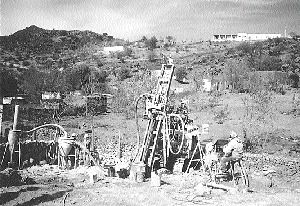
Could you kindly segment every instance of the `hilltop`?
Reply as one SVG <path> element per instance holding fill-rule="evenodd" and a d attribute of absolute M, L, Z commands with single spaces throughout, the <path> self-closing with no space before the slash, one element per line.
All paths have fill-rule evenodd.
<path fill-rule="evenodd" d="M 73 30 L 75 31 L 57 30 L 48 30 L 40 28 L 34 25 L 26 28 L 18 31 L 11 35 L 7 36 L 0 36 L 0 45 L 4 50 L 11 51 L 25 52 L 31 54 L 36 54 L 57 53 L 62 52 L 69 49 L 74 50 L 88 43 L 101 43 L 106 40 L 109 40 L 105 36 L 89 31 L 81 31 Z"/>

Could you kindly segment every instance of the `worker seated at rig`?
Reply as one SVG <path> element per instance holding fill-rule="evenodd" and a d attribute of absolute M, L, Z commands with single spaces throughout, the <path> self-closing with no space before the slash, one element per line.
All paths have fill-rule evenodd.
<path fill-rule="evenodd" d="M 243 144 L 241 139 L 237 134 L 237 133 L 233 131 L 230 133 L 229 142 L 229 143 L 223 147 L 224 156 L 221 158 L 220 163 L 220 167 L 221 173 L 227 173 L 229 168 L 229 164 L 227 163 L 239 161 L 242 159 L 243 153 Z"/>

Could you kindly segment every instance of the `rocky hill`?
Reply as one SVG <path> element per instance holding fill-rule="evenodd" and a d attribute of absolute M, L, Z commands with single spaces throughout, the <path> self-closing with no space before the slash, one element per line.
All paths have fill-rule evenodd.
<path fill-rule="evenodd" d="M 48 30 L 40 28 L 34 25 L 26 28 L 18 31 L 11 35 L 7 36 L 0 36 L 0 45 L 4 50 L 11 51 L 15 51 L 24 52 L 32 54 L 36 54 L 55 53 L 65 50 L 69 49 L 74 50 L 88 43 L 102 43 L 103 41 L 108 39 L 107 37 L 90 31 L 79 31 L 75 30 L 71 31 L 61 30 Z"/>

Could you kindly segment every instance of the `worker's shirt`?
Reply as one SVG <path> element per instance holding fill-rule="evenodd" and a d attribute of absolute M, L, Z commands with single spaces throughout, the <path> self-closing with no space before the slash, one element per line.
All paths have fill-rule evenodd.
<path fill-rule="evenodd" d="M 231 154 L 231 156 L 236 157 L 242 157 L 243 151 L 243 144 L 239 137 L 233 139 L 223 148 L 223 152 L 226 154 Z"/>

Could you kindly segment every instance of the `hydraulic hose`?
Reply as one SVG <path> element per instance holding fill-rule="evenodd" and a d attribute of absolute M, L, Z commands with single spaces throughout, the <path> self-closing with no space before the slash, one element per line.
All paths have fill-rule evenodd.
<path fill-rule="evenodd" d="M 47 127 L 55 127 L 59 129 L 63 132 L 63 138 L 67 138 L 67 133 L 63 127 L 57 124 L 44 124 L 46 125 L 42 125 L 32 129 L 32 130 L 22 132 L 25 133 L 30 133 L 42 128 Z"/>
<path fill-rule="evenodd" d="M 136 122 L 137 134 L 136 151 L 136 153 L 134 157 L 134 161 L 135 161 L 138 155 L 140 148 L 140 139 L 141 141 L 140 132 L 140 127 L 138 119 L 138 104 L 141 99 L 147 97 L 147 96 L 151 96 L 151 94 L 147 93 L 140 95 L 136 101 L 135 106 L 135 118 Z"/>

